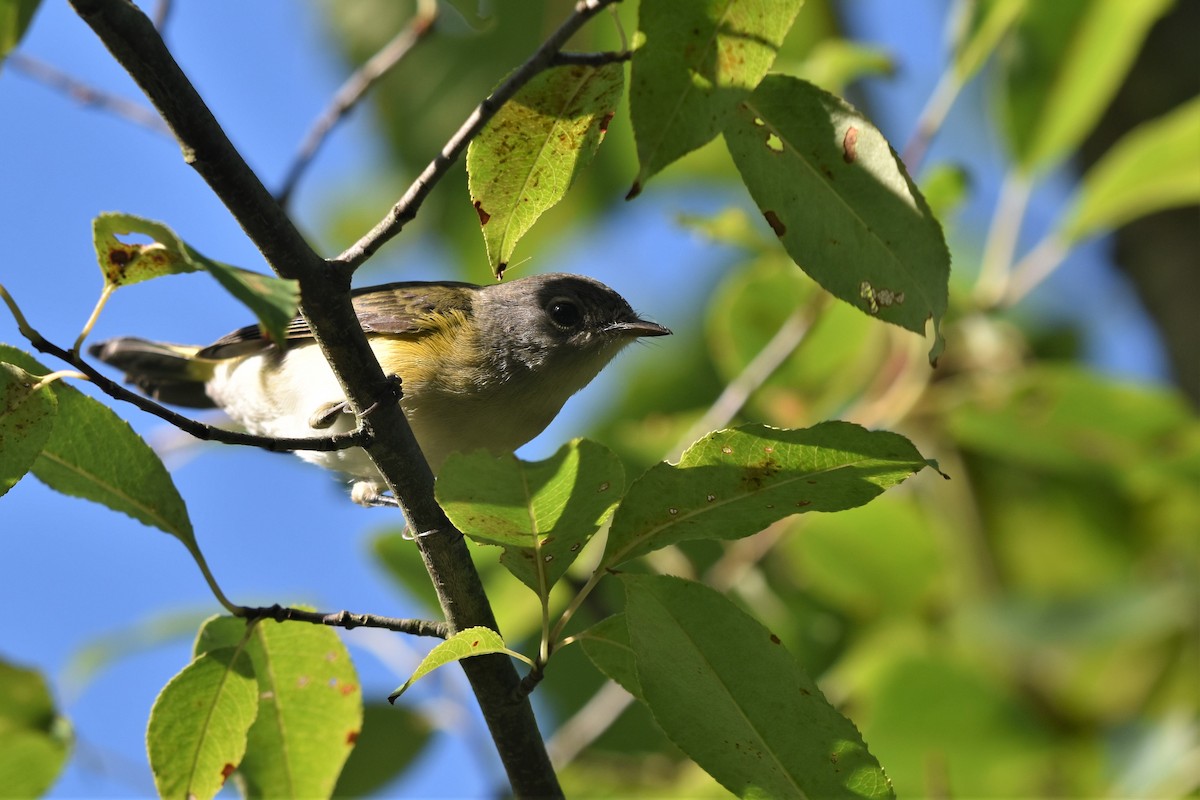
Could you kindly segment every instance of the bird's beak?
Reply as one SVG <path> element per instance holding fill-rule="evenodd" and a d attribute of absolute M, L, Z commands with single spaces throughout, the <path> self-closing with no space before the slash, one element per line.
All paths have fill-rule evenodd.
<path fill-rule="evenodd" d="M 638 318 L 631 321 L 616 322 L 607 327 L 607 331 L 633 337 L 663 336 L 672 334 L 671 330 L 657 323 Z"/>

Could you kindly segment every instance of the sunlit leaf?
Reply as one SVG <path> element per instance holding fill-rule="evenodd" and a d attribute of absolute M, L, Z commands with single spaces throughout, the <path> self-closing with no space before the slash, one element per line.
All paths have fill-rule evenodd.
<path fill-rule="evenodd" d="M 955 48 L 954 66 L 957 79 L 961 82 L 966 82 L 978 72 L 1025 11 L 1028 0 L 983 0 L 972 4 L 971 15 L 966 21 L 966 30 Z"/>
<path fill-rule="evenodd" d="M 353 663 L 337 632 L 324 626 L 264 620 L 255 624 L 244 647 L 253 665 L 259 693 L 258 715 L 249 731 L 245 755 L 238 769 L 249 797 L 329 797 L 362 728 L 362 692 Z M 202 627 L 196 643 L 196 655 L 234 645 L 245 636 L 246 622 L 232 617 L 216 617 Z"/>
<path fill-rule="evenodd" d="M 1171 207 L 1200 203 L 1200 98 L 1195 98 L 1161 117 L 1142 124 L 1124 137 L 1097 162 L 1085 176 L 1063 228 L 1062 237 L 1069 244 L 1101 231 L 1118 227 L 1138 217 Z"/>
<path fill-rule="evenodd" d="M 170 681 L 158 696 L 152 709 L 147 732 L 148 756 L 160 798 L 213 798 L 240 762 L 246 749 L 247 733 L 256 716 L 259 694 L 249 657 L 240 647 L 228 647 L 210 651 L 194 660 Z"/>
<path fill-rule="evenodd" d="M 740 797 L 893 797 L 890 783 L 853 724 L 830 705 L 816 685 L 774 635 L 721 594 L 701 584 L 671 577 L 622 575 L 627 593 L 626 619 L 644 701 L 670 739 L 730 791 Z"/>
<path fill-rule="evenodd" d="M 1151 25 L 1170 7 L 1170 0 L 1059 0 L 1029 3 L 1015 29 L 1006 51 L 1003 106 L 1005 131 L 1019 167 L 1026 174 L 1047 170 L 1071 153 L 1095 125 L 1125 77 Z"/>
<path fill-rule="evenodd" d="M 47 386 L 34 390 L 39 379 L 17 366 L 0 360 L 0 496 L 4 495 L 29 471 L 49 438 L 54 427 L 57 404 L 54 394 Z"/>
<path fill-rule="evenodd" d="M 245 305 L 255 314 L 264 330 L 277 342 L 283 341 L 285 329 L 295 316 L 299 298 L 298 284 L 293 280 L 286 280 L 246 270 L 209 259 L 192 248 L 164 224 L 132 215 L 119 213 L 104 213 L 93 220 L 93 234 L 97 257 L 107 285 L 124 286 L 164 275 L 206 270 L 231 294 Z M 138 235 L 150 238 L 152 243 L 127 243 L 118 237 Z"/>
<path fill-rule="evenodd" d="M 503 639 L 499 634 L 485 627 L 472 627 L 459 632 L 431 650 L 421 662 L 411 677 L 388 697 L 389 701 L 393 702 L 415 682 L 439 667 L 455 662 L 464 658 L 488 654 L 507 652 Z"/>
<path fill-rule="evenodd" d="M 907 439 L 895 433 L 868 430 L 847 422 L 826 422 L 806 429 L 790 430 L 754 425 L 711 433 L 686 450 L 678 465 L 659 463 L 633 482 L 614 515 L 602 566 L 609 568 L 647 552 L 688 539 L 730 540 L 752 535 L 774 522 L 794 514 L 812 511 L 835 511 L 859 506 L 929 465 Z"/>
<path fill-rule="evenodd" d="M 433 729 L 429 719 L 424 715 L 400 704 L 372 703 L 364 706 L 362 731 L 338 779 L 333 796 L 339 798 L 365 797 L 373 794 L 409 769 L 433 741 Z"/>
<path fill-rule="evenodd" d="M 877 47 L 845 39 L 832 38 L 819 41 L 805 60 L 799 64 L 795 70 L 777 68 L 777 71 L 796 75 L 828 91 L 839 94 L 849 85 L 863 78 L 891 75 L 895 69 L 895 64 L 891 55 Z"/>
<path fill-rule="evenodd" d="M 17 798 L 42 796 L 54 784 L 66 761 L 72 742 L 70 726 L 66 719 L 60 716 L 45 680 L 40 673 L 0 660 L 0 796 Z"/>
<path fill-rule="evenodd" d="M 103 404 L 58 380 L 53 387 L 58 406 L 57 422 L 33 467 L 33 475 L 56 491 L 102 504 L 175 536 L 194 554 L 199 552 L 184 502 L 160 459 L 126 422 Z M 0 344 L 0 361 L 13 363 L 34 374 L 48 374 L 50 370 L 17 349 Z"/>
<path fill-rule="evenodd" d="M 493 272 L 499 277 L 504 273 L 518 241 L 547 209 L 559 202 L 582 169 L 589 164 L 601 142 L 624 87 L 624 65 L 617 63 L 596 67 L 575 64 L 546 70 L 527 84 L 513 99 L 506 103 L 468 147 L 467 166 L 471 198 L 479 218 Z"/>
<path fill-rule="evenodd" d="M 928 321 L 932 321 L 934 339 L 929 358 L 935 362 L 944 345 L 939 328 L 947 306 L 950 260 L 940 226 L 894 152 L 876 127 L 846 102 L 804 81 L 786 76 L 768 76 L 749 99 L 740 104 L 725 134 L 726 143 L 754 201 L 793 260 L 833 295 L 873 316 L 924 335 Z"/>
<path fill-rule="evenodd" d="M 474 541 L 504 547 L 501 561 L 512 574 L 544 598 L 581 551 L 620 498 L 624 489 L 624 472 L 620 460 L 604 446 L 585 440 L 575 440 L 563 446 L 549 459 L 529 463 L 513 456 L 497 457 L 483 451 L 472 454 L 453 454 L 439 472 L 436 488 L 437 499 L 455 526 Z"/>
<path fill-rule="evenodd" d="M 731 120 L 737 105 L 751 93 L 769 69 L 801 5 L 801 0 L 709 0 L 681 3 L 668 0 L 643 0 L 639 6 L 639 36 L 645 39 L 634 52 L 631 75 L 630 110 L 641 168 L 628 196 L 638 195 L 647 180 L 668 164 L 713 139 Z"/>

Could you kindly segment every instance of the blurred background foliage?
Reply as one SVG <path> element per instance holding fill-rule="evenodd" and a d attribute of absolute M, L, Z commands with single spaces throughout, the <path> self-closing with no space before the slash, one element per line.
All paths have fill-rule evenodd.
<path fill-rule="evenodd" d="M 902 796 L 1165 796 L 1195 792 L 1198 781 L 1200 458 L 1195 313 L 1173 315 L 1168 306 L 1193 302 L 1200 229 L 1195 206 L 1148 217 L 1117 232 L 1117 259 L 1153 314 L 1184 390 L 1117 380 L 1083 364 L 1079 330 L 1069 323 L 982 301 L 977 290 L 984 241 L 977 230 L 956 226 L 956 209 L 973 191 L 971 174 L 987 165 L 935 161 L 910 168 L 942 218 L 955 256 L 946 356 L 931 373 L 921 340 L 822 297 L 735 192 L 738 178 L 718 143 L 668 169 L 659 182 L 736 199 L 722 212 L 677 221 L 731 252 L 727 267 L 670 346 L 655 353 L 595 421 L 591 435 L 619 451 L 632 473 L 680 450 L 717 401 L 766 348 L 784 348 L 774 369 L 725 404 L 733 416 L 714 423 L 757 421 L 793 428 L 837 417 L 905 433 L 952 478 L 927 476 L 852 512 L 796 518 L 747 541 L 684 547 L 661 558 L 659 568 L 724 585 L 780 636 L 860 729 Z M 397 186 L 413 175 L 468 110 L 570 7 L 566 1 L 493 4 L 494 15 L 480 21 L 464 2 L 463 32 L 437 37 L 386 81 L 373 99 Z M 1196 3 L 1146 13 L 1147 44 L 1139 31 L 1110 31 L 1110 47 L 1142 55 L 1111 84 L 1120 91 L 1097 125 L 1084 110 L 1044 166 L 1079 149 L 1076 176 L 1096 161 L 1121 134 L 1195 96 L 1200 68 L 1183 31 L 1195 29 Z M 581 752 L 562 773 L 569 795 L 721 793 L 658 734 L 645 711 L 634 704 Z M 886 75 L 905 66 L 845 31 L 845 4 L 808 0 L 776 65 L 872 108 L 855 81 L 873 77 L 886 94 Z M 1102 15 L 1101 3 L 1043 3 L 1008 29 L 982 77 L 995 103 L 1026 113 L 1043 100 L 1029 84 L 1048 81 L 1079 17 Z M 603 221 L 637 169 L 627 117 L 622 108 L 594 164 L 560 206 L 546 216 L 518 251 L 535 257 Z M 422 233 L 462 264 L 478 264 L 480 241 L 461 172 L 454 173 L 421 214 Z M 405 16 L 396 2 L 327 3 L 336 37 L 353 64 L 376 50 Z M 556 658 L 539 693 L 547 719 L 571 721 L 602 683 L 590 664 L 569 648 Z M 509 639 L 537 634 L 529 599 L 485 550 L 480 559 Z M 376 539 L 377 551 L 410 591 L 429 594 L 393 531 Z M 378 203 L 345 206 L 326 234 L 340 245 L 371 220 Z M 600 20 L 571 44 L 577 50 L 622 47 L 618 26 Z M 1020 160 L 1037 133 L 1025 122 L 1007 150 Z M 1000 3 L 947 5 L 947 13 L 981 16 Z M 635 31 L 636 4 L 624 3 L 617 11 L 623 31 Z M 1000 207 L 992 225 L 1014 224 L 1023 210 Z M 589 610 L 593 621 L 612 610 L 601 595 Z"/>
<path fill-rule="evenodd" d="M 714 428 L 748 421 L 796 428 L 834 417 L 901 432 L 941 465 L 950 481 L 928 472 L 856 511 L 789 519 L 746 541 L 691 543 L 656 554 L 656 569 L 708 581 L 735 597 L 775 632 L 859 728 L 903 797 L 1194 796 L 1200 784 L 1200 447 L 1200 314 L 1198 139 L 1178 155 L 1187 207 L 1153 199 L 1090 254 L 1108 252 L 1153 319 L 1175 383 L 1134 382 L 1097 368 L 1091 339 L 1120 325 L 1098 294 L 1055 280 L 1010 296 L 1014 263 L 1037 250 L 1016 234 L 1022 222 L 1054 241 L 1056 219 L 1028 200 L 1046 183 L 1065 181 L 1068 191 L 1127 134 L 1200 95 L 1200 3 L 1150 0 L 988 0 L 936 3 L 946 35 L 943 78 L 929 98 L 894 98 L 890 76 L 904 73 L 906 62 L 872 44 L 861 18 L 881 8 L 861 0 L 807 0 L 775 66 L 849 98 L 881 124 L 941 219 L 954 257 L 945 352 L 935 371 L 926 363 L 927 342 L 828 299 L 787 257 L 748 201 L 720 141 L 665 169 L 633 205 L 621 204 L 637 169 L 626 107 L 621 107 L 591 168 L 521 242 L 510 276 L 566 265 L 604 277 L 626 267 L 629 249 L 656 246 L 652 235 L 622 242 L 630 216 L 658 214 L 675 196 L 704 197 L 711 212 L 680 214 L 671 222 L 709 244 L 722 265 L 718 276 L 653 251 L 638 255 L 661 269 L 644 280 L 663 289 L 650 312 L 676 328 L 670 347 L 654 347 L 594 414 L 590 435 L 619 452 L 631 477 Z M 499 78 L 519 64 L 570 11 L 570 0 L 439 0 L 439 29 L 373 90 L 368 102 L 375 133 L 372 175 L 323 183 L 310 233 L 325 253 L 337 253 L 374 224 Z M 613 693 L 577 647 L 558 652 L 535 696 L 568 796 L 722 796 L 723 791 L 667 742 L 644 709 Z M 415 223 L 364 270 L 364 283 L 419 257 L 452 277 L 485 280 L 483 245 L 462 168 L 455 168 L 427 201 Z M 387 786 L 447 724 L 409 707 L 400 715 L 370 706 L 361 742 L 338 790 L 350 796 Z M 320 0 L 315 4 L 347 72 L 376 52 L 413 15 L 417 2 Z M 517 650 L 535 647 L 539 621 L 535 597 L 497 564 L 496 551 L 479 547 L 477 558 L 505 636 Z M 403 594 L 437 608 L 427 575 L 399 530 L 372 530 L 372 554 Z M 626 1 L 582 30 L 572 50 L 631 47 L 638 4 Z M 938 130 L 960 90 L 982 94 L 988 114 Z M 620 606 L 602 584 L 575 623 L 581 629 Z M 585 553 L 567 577 L 581 583 L 591 566 Z M 922 125 L 937 133 L 923 160 Z M 1085 264 L 1098 284 L 1109 265 Z M 1095 59 L 1062 66 L 1081 51 Z M 120 653 L 90 654 L 105 664 Z M 967 212 L 984 206 L 984 223 Z"/>

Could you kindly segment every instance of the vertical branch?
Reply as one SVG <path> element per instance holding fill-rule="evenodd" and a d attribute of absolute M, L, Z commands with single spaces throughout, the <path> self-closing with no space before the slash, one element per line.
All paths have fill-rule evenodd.
<path fill-rule="evenodd" d="M 398 403 L 381 402 L 370 416 L 361 413 L 391 393 L 390 385 L 369 347 L 349 300 L 349 272 L 333 269 L 312 250 L 280 206 L 241 157 L 171 55 L 149 19 L 128 0 L 71 0 L 74 8 L 157 107 L 181 144 L 184 156 L 226 206 L 277 273 L 300 282 L 303 314 L 344 390 L 348 403 L 373 441 L 366 448 L 416 530 L 433 534 L 421 537 L 419 545 L 448 622 L 455 631 L 477 625 L 497 629 L 496 621 L 462 536 L 445 517 L 433 496 L 433 477 Z M 520 796 L 562 796 L 528 699 L 517 695 L 520 679 L 510 660 L 501 654 L 464 660 L 463 664 L 515 793 Z"/>

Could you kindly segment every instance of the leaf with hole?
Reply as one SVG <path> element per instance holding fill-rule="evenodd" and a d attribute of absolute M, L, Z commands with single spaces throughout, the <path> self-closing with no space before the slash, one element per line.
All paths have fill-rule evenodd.
<path fill-rule="evenodd" d="M 111 287 L 125 286 L 164 275 L 207 271 L 231 294 L 253 312 L 268 335 L 277 342 L 284 341 L 284 331 L 296 314 L 299 298 L 299 288 L 297 282 L 246 270 L 209 259 L 192 248 L 171 229 L 162 223 L 123 213 L 103 213 L 93 220 L 93 236 L 96 253 L 106 284 Z M 118 237 L 138 234 L 152 240 L 149 244 L 127 243 Z"/>

